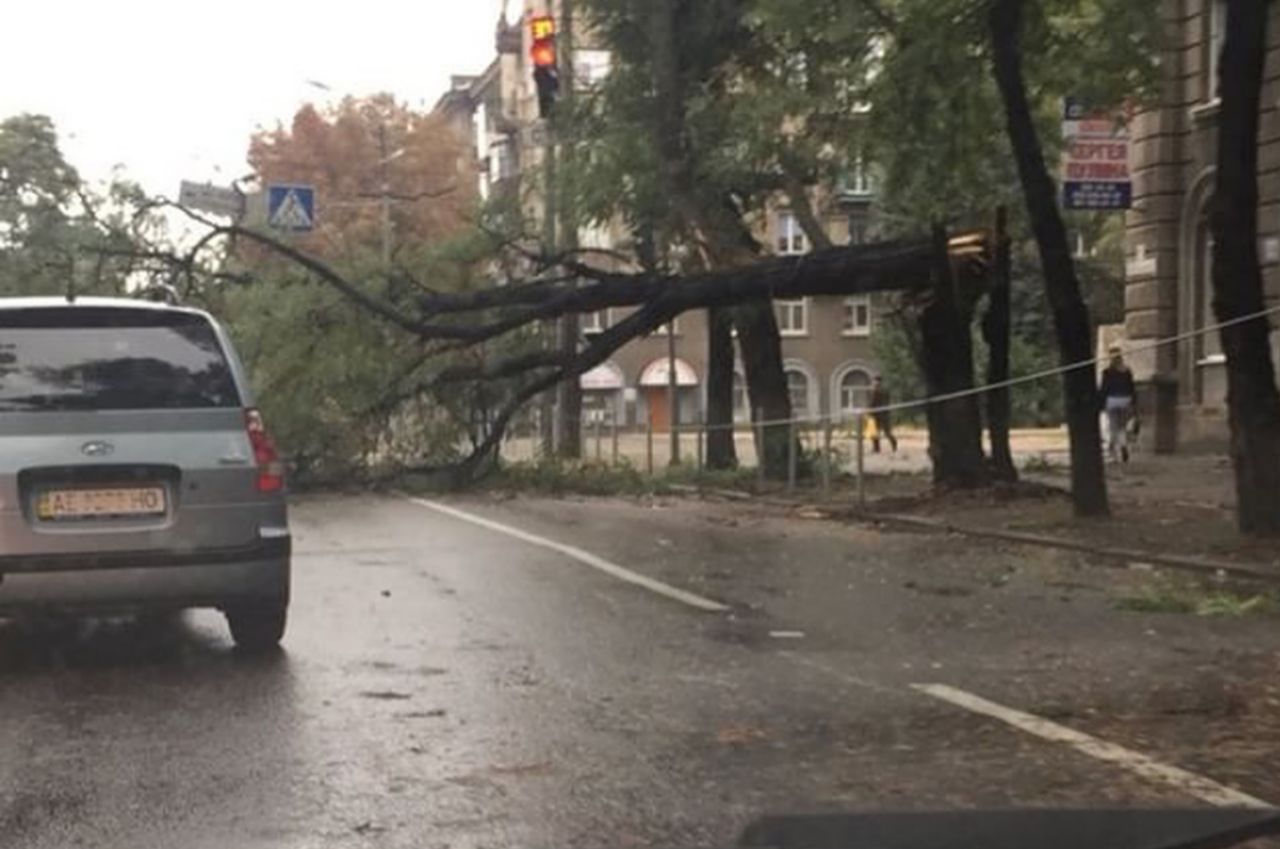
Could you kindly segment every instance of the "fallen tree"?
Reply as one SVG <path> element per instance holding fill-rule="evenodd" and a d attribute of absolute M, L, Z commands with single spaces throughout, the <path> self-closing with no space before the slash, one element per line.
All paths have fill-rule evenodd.
<path fill-rule="evenodd" d="M 198 254 L 221 237 L 256 244 L 301 267 L 363 309 L 429 344 L 425 357 L 471 349 L 518 332 L 534 329 L 564 316 L 615 308 L 634 310 L 577 350 L 554 346 L 518 352 L 492 360 L 479 357 L 452 363 L 412 386 L 389 395 L 379 414 L 401 401 L 462 383 L 508 381 L 504 399 L 490 411 L 488 429 L 456 469 L 459 478 L 469 479 L 494 462 L 505 433 L 514 416 L 531 399 L 598 366 L 624 345 L 667 324 L 684 312 L 803 297 L 851 295 L 893 290 L 910 291 L 927 302 L 938 272 L 936 243 L 929 239 L 910 239 L 820 250 L 806 255 L 766 258 L 747 266 L 682 275 L 607 270 L 590 264 L 588 251 L 554 257 L 531 257 L 536 276 L 527 282 L 456 292 L 434 292 L 423 282 L 404 275 L 390 288 L 415 294 L 398 304 L 375 293 L 374 288 L 349 279 L 332 266 L 269 233 L 234 224 L 218 224 L 184 209 L 185 213 L 210 228 L 186 255 L 171 257 L 175 278 L 186 276 L 189 282 L 199 268 Z M 974 254 L 971 238 L 950 257 L 958 279 L 969 285 L 986 268 L 986 257 Z M 941 481 L 963 486 L 975 483 L 965 473 L 948 480 Z M 971 469 L 973 464 L 943 462 L 941 467 Z M 948 442 L 933 434 L 940 451 L 947 451 Z"/>

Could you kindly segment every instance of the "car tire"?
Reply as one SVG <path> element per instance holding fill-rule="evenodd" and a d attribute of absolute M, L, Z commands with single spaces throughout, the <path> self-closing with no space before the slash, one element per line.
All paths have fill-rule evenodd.
<path fill-rule="evenodd" d="M 286 630 L 287 618 L 287 605 L 268 604 L 264 605 L 241 606 L 228 609 L 225 613 L 233 640 L 239 650 L 248 653 L 264 653 L 277 648 Z"/>

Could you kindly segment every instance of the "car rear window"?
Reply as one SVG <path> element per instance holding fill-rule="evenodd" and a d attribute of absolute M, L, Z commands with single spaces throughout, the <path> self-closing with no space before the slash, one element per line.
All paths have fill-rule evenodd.
<path fill-rule="evenodd" d="M 109 308 L 0 309 L 0 411 L 117 410 L 218 408 L 239 406 L 240 400 L 228 362 L 211 324 L 201 315 L 174 311 Z"/>

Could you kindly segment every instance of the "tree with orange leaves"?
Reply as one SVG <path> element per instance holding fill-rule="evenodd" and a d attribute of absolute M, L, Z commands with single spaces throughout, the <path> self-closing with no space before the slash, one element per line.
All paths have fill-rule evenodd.
<path fill-rule="evenodd" d="M 411 257 L 427 245 L 442 243 L 462 232 L 476 204 L 474 165 L 464 140 L 439 116 L 414 111 L 385 93 L 366 98 L 348 97 L 336 104 L 318 108 L 310 103 L 297 111 L 290 126 L 256 133 L 250 141 L 248 159 L 262 183 L 297 183 L 315 186 L 317 194 L 317 229 L 299 241 L 302 248 L 329 261 L 342 263 L 380 255 L 385 272 L 397 265 L 413 265 Z"/>

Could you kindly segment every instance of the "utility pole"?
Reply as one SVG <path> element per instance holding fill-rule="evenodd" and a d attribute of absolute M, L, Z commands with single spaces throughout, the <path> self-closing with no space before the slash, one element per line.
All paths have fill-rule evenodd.
<path fill-rule="evenodd" d="M 559 64 L 556 36 L 557 25 L 553 15 L 540 15 L 530 19 L 531 53 L 543 149 L 543 254 L 550 257 L 556 253 L 557 233 L 557 164 L 554 111 L 559 92 Z M 558 389 L 542 393 L 539 403 L 543 457 L 552 457 L 556 452 L 559 444 L 560 414 L 554 403 L 560 394 Z M 551 320 L 542 324 L 544 346 L 549 351 L 557 350 L 561 343 L 558 322 Z"/>
<path fill-rule="evenodd" d="M 549 256 L 556 252 L 557 232 L 555 188 L 557 173 L 557 155 L 552 120 L 549 116 L 543 120 L 544 142 L 544 177 L 543 248 L 545 254 Z M 541 411 L 543 454 L 549 457 L 557 452 L 558 421 L 560 412 L 556 405 L 560 394 L 558 390 L 543 392 L 540 403 Z M 559 344 L 557 323 L 553 320 L 544 323 L 545 344 L 550 348 Z"/>
<path fill-rule="evenodd" d="M 558 183 L 549 183 L 561 196 L 559 212 L 561 220 L 560 247 L 567 253 L 578 249 L 578 221 L 574 199 L 576 172 L 576 153 L 573 140 L 564 138 L 560 131 L 565 127 L 563 120 L 553 116 L 552 123 L 562 159 Z M 557 386 L 557 410 L 560 421 L 558 453 L 565 459 L 579 459 L 582 455 L 582 394 L 579 379 L 573 376 Z M 572 110 L 575 92 L 573 0 L 560 0 L 561 17 L 558 55 L 561 81 L 559 110 L 561 115 Z M 570 314 L 560 318 L 559 343 L 561 354 L 571 358 L 578 350 L 580 334 L 580 321 L 577 314 Z"/>

